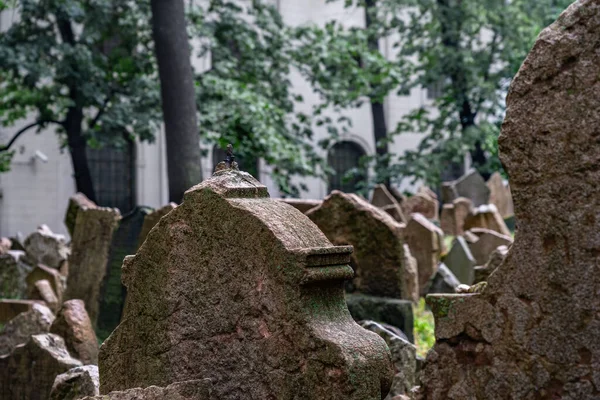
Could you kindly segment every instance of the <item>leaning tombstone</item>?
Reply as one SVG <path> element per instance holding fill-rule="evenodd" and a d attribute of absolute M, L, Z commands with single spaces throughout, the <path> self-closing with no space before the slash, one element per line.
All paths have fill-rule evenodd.
<path fill-rule="evenodd" d="M 395 220 L 401 223 L 405 223 L 406 221 L 405 215 L 400 203 L 392 193 L 388 189 L 384 184 L 378 184 L 374 189 L 373 194 L 371 200 L 371 204 L 377 207 L 382 209 L 392 216 Z"/>
<path fill-rule="evenodd" d="M 405 230 L 405 238 L 412 255 L 417 260 L 419 288 L 421 294 L 424 293 L 425 288 L 430 278 L 435 272 L 438 266 L 442 252 L 442 248 L 443 232 L 436 226 L 428 220 L 422 214 L 412 214 Z"/>
<path fill-rule="evenodd" d="M 518 234 L 504 261 L 488 278 L 486 288 L 480 293 L 429 297 L 428 301 L 435 317 L 436 344 L 429 353 L 422 373 L 421 398 L 431 400 L 455 398 L 496 400 L 507 399 L 598 399 L 598 372 L 600 325 L 599 267 L 600 233 L 600 130 L 600 84 L 600 53 L 597 46 L 600 33 L 600 0 L 580 0 L 572 4 L 552 25 L 541 32 L 508 90 L 506 115 L 498 141 L 500 159 L 510 177 L 518 226 Z"/>
<path fill-rule="evenodd" d="M 444 258 L 444 263 L 452 272 L 459 281 L 460 283 L 470 285 L 474 282 L 474 268 L 477 264 L 472 254 L 466 241 L 463 237 L 457 236 L 454 241 L 451 249 Z"/>
<path fill-rule="evenodd" d="M 414 272 L 407 269 L 405 264 L 404 253 L 403 226 L 386 213 L 354 194 L 348 194 L 338 191 L 334 191 L 326 197 L 321 205 L 306 214 L 319 228 L 331 242 L 337 245 L 351 245 L 355 248 L 352 256 L 353 266 L 355 275 L 352 281 L 352 291 L 378 296 L 418 301 L 417 278 Z"/>
<path fill-rule="evenodd" d="M 100 294 L 99 314 L 97 320 L 96 331 L 100 339 L 103 340 L 110 334 L 119 323 L 121 318 L 126 291 L 121 281 L 121 267 L 125 256 L 136 253 L 138 240 L 145 218 L 152 210 L 147 207 L 143 207 L 137 206 L 131 212 L 121 218 L 119 225 L 112 238 L 106 271 Z"/>
<path fill-rule="evenodd" d="M 113 235 L 121 216 L 119 210 L 115 208 L 95 207 L 88 207 L 77 210 L 71 244 L 71 255 L 69 259 L 69 271 L 64 299 L 79 299 L 83 300 L 93 325 L 95 326 L 99 311 L 100 292 L 107 270 L 109 251 Z"/>
<path fill-rule="evenodd" d="M 63 300 L 65 287 L 65 279 L 56 269 L 50 268 L 41 264 L 36 265 L 26 277 L 27 291 L 27 298 L 35 299 L 39 290 L 37 283 L 38 281 L 43 280 L 48 281 L 57 298 L 57 303 L 61 304 Z"/>
<path fill-rule="evenodd" d="M 51 268 L 59 269 L 62 263 L 67 260 L 70 254 L 70 250 L 64 235 L 56 234 L 51 231 L 46 225 L 41 225 L 38 229 L 26 238 L 24 244 L 25 250 L 27 254 L 27 258 L 33 265 L 38 264 L 43 264 Z"/>
<path fill-rule="evenodd" d="M 381 399 L 389 389 L 393 375 L 390 352 L 382 339 L 353 322 L 344 302 L 344 282 L 352 277 L 352 270 L 348 265 L 352 248 L 348 246 L 335 247 L 306 216 L 292 206 L 270 199 L 266 188 L 247 173 L 230 168 L 220 168 L 213 176 L 185 193 L 183 203 L 163 217 L 151 231 L 136 255 L 125 257 L 122 278 L 128 290 L 122 321 L 101 347 L 99 356 L 100 390 L 102 394 L 136 388 L 161 387 L 201 378 L 212 380 L 212 398 L 223 400 L 242 399 L 294 398 L 299 392 L 306 399 Z"/>
<path fill-rule="evenodd" d="M 84 365 L 97 364 L 98 360 L 98 342 L 89 317 L 86 311 L 83 301 L 77 299 L 64 302 L 56 317 L 49 331 L 64 338 L 66 348 L 73 357 L 81 361 Z"/>
<path fill-rule="evenodd" d="M 143 224 L 140 233 L 138 237 L 137 246 L 138 250 L 144 242 L 148 234 L 153 227 L 158 223 L 161 218 L 177 207 L 177 204 L 172 202 L 164 206 L 145 215 Z"/>
<path fill-rule="evenodd" d="M 26 277 L 33 268 L 23 261 L 25 253 L 21 251 L 8 250 L 5 254 L 0 254 L 0 298 L 11 298 L 16 299 L 25 297 L 27 292 Z"/>

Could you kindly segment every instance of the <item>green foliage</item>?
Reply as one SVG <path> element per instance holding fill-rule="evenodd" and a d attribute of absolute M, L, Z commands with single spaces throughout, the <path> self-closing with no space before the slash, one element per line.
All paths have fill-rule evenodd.
<path fill-rule="evenodd" d="M 250 5 L 243 7 L 231 1 L 211 0 L 206 8 L 195 8 L 190 13 L 193 36 L 201 39 L 200 55 L 211 53 L 212 69 L 196 76 L 201 135 L 208 143 L 216 143 L 222 148 L 231 142 L 238 153 L 246 159 L 259 157 L 272 167 L 272 176 L 282 192 L 297 195 L 300 188 L 291 183 L 292 175 L 317 175 L 322 161 L 314 151 L 310 141 L 313 135 L 310 117 L 295 110 L 294 101 L 301 102 L 301 97 L 292 93 L 289 78 L 290 69 L 294 64 L 291 54 L 292 45 L 290 29 L 285 26 L 276 8 L 259 0 L 252 1 Z"/>
<path fill-rule="evenodd" d="M 417 348 L 417 356 L 425 357 L 428 351 L 432 348 L 435 343 L 434 318 L 432 313 L 427 308 L 424 298 L 421 298 L 418 304 L 414 309 L 414 322 L 415 344 Z"/>
<path fill-rule="evenodd" d="M 54 125 L 65 147 L 68 143 L 67 136 L 78 129 L 89 146 L 96 147 L 107 144 L 119 146 L 124 145 L 126 139 L 138 138 L 152 141 L 160 120 L 160 96 L 152 53 L 152 40 L 149 22 L 149 3 L 145 1 L 121 0 L 16 0 L 14 6 L 19 17 L 7 31 L 0 34 L 0 124 L 5 127 L 14 125 L 20 119 L 33 115 L 39 126 Z M 2 154 L 4 166 L 8 156 Z"/>

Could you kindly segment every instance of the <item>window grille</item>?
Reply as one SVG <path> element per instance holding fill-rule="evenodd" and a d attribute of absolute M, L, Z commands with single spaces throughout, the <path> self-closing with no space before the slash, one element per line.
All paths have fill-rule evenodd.
<path fill-rule="evenodd" d="M 124 214 L 128 213 L 135 205 L 134 164 L 133 149 L 133 145 L 130 141 L 126 141 L 127 145 L 123 148 L 118 148 L 110 146 L 105 146 L 99 149 L 87 148 L 88 163 L 98 205 L 106 207 L 116 207 Z"/>
<path fill-rule="evenodd" d="M 337 143 L 331 147 L 328 153 L 328 164 L 336 173 L 329 176 L 329 193 L 333 190 L 339 190 L 348 193 L 352 193 L 356 191 L 356 186 L 358 182 L 366 178 L 366 170 L 360 164 L 360 158 L 366 154 L 362 147 L 355 143 L 350 141 L 343 141 Z M 359 168 L 359 173 L 350 177 L 345 177 L 346 173 L 354 168 Z"/>

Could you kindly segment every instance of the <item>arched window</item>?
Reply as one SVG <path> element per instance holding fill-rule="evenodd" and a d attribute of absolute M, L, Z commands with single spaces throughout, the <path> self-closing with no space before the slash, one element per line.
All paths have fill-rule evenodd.
<path fill-rule="evenodd" d="M 328 154 L 328 164 L 336 173 L 329 176 L 329 191 L 338 190 L 349 193 L 355 192 L 357 183 L 366 178 L 366 171 L 360 166 L 360 160 L 366 153 L 361 146 L 354 142 L 350 141 L 343 141 L 337 143 L 330 148 Z M 346 173 L 353 168 L 362 168 L 360 173 L 349 178 L 345 178 Z"/>
<path fill-rule="evenodd" d="M 99 149 L 87 148 L 88 163 L 98 205 L 105 207 L 115 207 L 119 209 L 122 215 L 127 214 L 135 205 L 134 159 L 133 144 L 131 141 L 126 141 L 126 145 L 122 148 L 118 148 L 110 146 L 105 146 Z"/>
<path fill-rule="evenodd" d="M 247 172 L 258 180 L 259 178 L 259 160 L 254 157 L 246 157 L 236 154 L 234 149 L 235 160 L 238 164 L 240 170 Z M 212 152 L 213 170 L 220 161 L 225 161 L 226 157 L 226 150 L 222 149 L 217 145 L 215 145 Z"/>

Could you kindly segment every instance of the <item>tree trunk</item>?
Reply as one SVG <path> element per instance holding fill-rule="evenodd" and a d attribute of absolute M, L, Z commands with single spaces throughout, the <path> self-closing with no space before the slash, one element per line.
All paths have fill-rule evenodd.
<path fill-rule="evenodd" d="M 379 173 L 382 171 L 387 171 L 390 162 L 385 158 L 389 152 L 389 147 L 387 141 L 387 127 L 385 117 L 385 112 L 383 103 L 372 98 L 370 99 L 373 124 L 374 139 L 376 147 L 377 161 L 376 169 Z M 376 12 L 376 0 L 366 0 L 365 5 L 365 24 L 368 34 L 368 45 L 370 50 L 379 52 L 379 38 L 369 30 L 374 26 L 373 16 Z M 384 179 L 378 180 L 378 183 L 384 183 L 389 189 L 390 185 L 390 177 L 386 175 Z"/>
<path fill-rule="evenodd" d="M 89 167 L 86 150 L 88 145 L 82 134 L 82 128 L 83 114 L 81 109 L 74 107 L 70 107 L 65 122 L 65 129 L 67 134 L 69 150 L 71 157 L 77 191 L 82 193 L 95 203 L 97 201 Z"/>
<path fill-rule="evenodd" d="M 153 33 L 161 86 L 162 106 L 165 124 L 169 189 L 169 200 L 180 204 L 186 190 L 202 180 L 201 159 L 199 144 L 199 133 L 197 123 L 196 104 L 193 75 L 190 58 L 190 48 L 187 34 L 183 0 L 151 0 Z"/>

